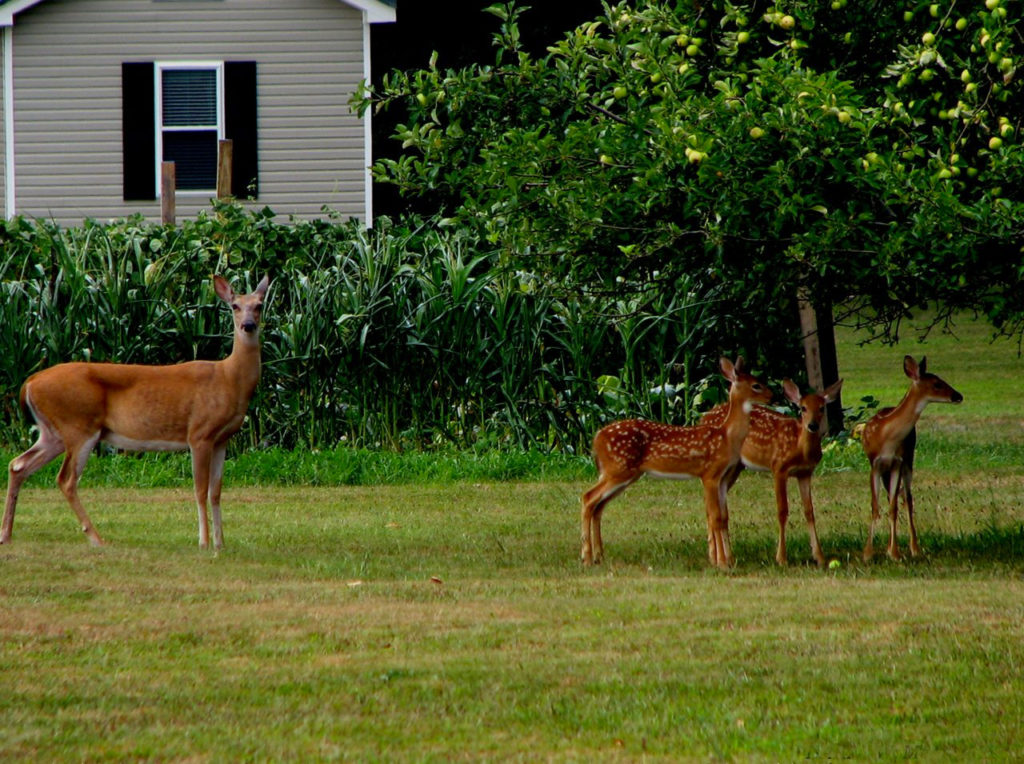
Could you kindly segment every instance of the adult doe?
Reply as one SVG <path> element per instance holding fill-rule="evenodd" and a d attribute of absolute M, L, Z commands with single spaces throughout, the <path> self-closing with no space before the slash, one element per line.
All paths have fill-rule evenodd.
<path fill-rule="evenodd" d="M 5 508 L 0 534 L 0 544 L 11 540 L 16 504 L 20 488 L 27 478 L 62 453 L 65 457 L 58 475 L 58 483 L 92 545 L 103 545 L 79 498 L 78 483 L 90 453 L 100 440 L 122 449 L 139 451 L 190 450 L 199 526 L 199 547 L 209 547 L 208 504 L 213 518 L 214 547 L 220 549 L 223 543 L 220 498 L 227 441 L 240 429 L 260 375 L 259 331 L 262 308 L 269 284 L 265 276 L 252 294 L 236 295 L 225 278 L 214 276 L 216 295 L 232 308 L 234 332 L 231 354 L 219 361 L 200 360 L 165 366 L 76 362 L 61 364 L 31 375 L 21 387 L 20 400 L 23 409 L 34 419 L 40 433 L 34 445 L 11 462 Z"/>

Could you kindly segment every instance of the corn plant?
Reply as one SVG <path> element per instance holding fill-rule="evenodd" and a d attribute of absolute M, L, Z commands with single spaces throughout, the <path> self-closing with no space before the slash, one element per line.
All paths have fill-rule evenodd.
<path fill-rule="evenodd" d="M 268 211 L 248 213 L 233 205 L 218 205 L 209 213 L 178 228 L 148 224 L 135 219 L 62 230 L 50 224 L 11 220 L 0 228 L 5 253 L 0 263 L 0 315 L 7 330 L 0 335 L 0 404 L 4 416 L 0 439 L 20 446 L 30 435 L 17 406 L 18 387 L 31 372 L 59 361 L 80 360 L 161 364 L 221 356 L 227 351 L 229 322 L 214 298 L 210 276 L 217 271 L 247 290 L 265 273 L 273 279 L 265 313 L 263 379 L 252 401 L 248 421 L 231 448 L 328 448 L 340 443 L 383 449 L 481 448 L 506 447 L 585 453 L 592 433 L 610 418 L 631 414 L 683 420 L 692 414 L 688 380 L 718 354 L 710 341 L 714 295 L 696 293 L 684 282 L 670 296 L 614 300 L 593 295 L 573 294 L 535 274 L 506 267 L 491 247 L 464 232 L 415 221 L 380 221 L 372 231 L 353 223 L 277 223 Z"/>

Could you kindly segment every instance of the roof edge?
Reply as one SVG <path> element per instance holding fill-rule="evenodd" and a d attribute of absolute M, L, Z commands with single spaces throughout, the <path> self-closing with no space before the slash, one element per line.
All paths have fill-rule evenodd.
<path fill-rule="evenodd" d="M 0 3 L 0 27 L 9 26 L 13 26 L 13 19 L 15 14 L 23 11 L 43 1 L 44 0 L 8 0 L 5 2 Z"/>
<path fill-rule="evenodd" d="M 396 9 L 381 0 L 342 0 L 340 1 L 365 13 L 369 23 L 388 23 L 396 21 Z M 44 0 L 0 0 L 0 27 L 12 26 L 15 14 L 22 12 L 38 4 Z"/>
<path fill-rule="evenodd" d="M 396 8 L 380 0 L 340 0 L 348 5 L 364 12 L 367 16 L 368 23 L 390 23 L 396 21 Z"/>

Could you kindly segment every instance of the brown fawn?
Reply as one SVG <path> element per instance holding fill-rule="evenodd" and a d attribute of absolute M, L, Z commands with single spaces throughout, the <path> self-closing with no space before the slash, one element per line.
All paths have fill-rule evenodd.
<path fill-rule="evenodd" d="M 771 399 L 771 391 L 756 378 L 742 371 L 743 359 L 739 357 L 735 364 L 723 357 L 720 361 L 721 372 L 730 384 L 727 416 L 720 425 L 675 426 L 639 419 L 621 420 L 605 426 L 594 437 L 593 454 L 599 473 L 598 482 L 583 494 L 581 516 L 582 560 L 585 565 L 602 561 L 601 515 L 608 502 L 645 474 L 658 478 L 682 479 L 697 478 L 702 482 L 707 523 L 709 561 L 723 569 L 733 563 L 728 531 L 727 477 L 740 458 L 740 449 L 748 431 L 751 407 L 756 403 L 768 403 Z"/>
<path fill-rule="evenodd" d="M 910 387 L 901 402 L 895 407 L 883 408 L 866 423 L 861 434 L 863 448 L 870 464 L 870 479 L 872 511 L 869 533 L 863 555 L 865 562 L 873 557 L 873 540 L 880 513 L 880 491 L 883 485 L 888 495 L 890 536 L 887 552 L 891 559 L 900 559 L 896 535 L 898 508 L 898 497 L 902 493 L 907 510 L 910 538 L 910 551 L 912 556 L 918 556 L 921 552 L 916 532 L 911 484 L 916 437 L 916 424 L 926 405 L 931 402 L 962 403 L 963 396 L 942 379 L 926 371 L 926 358 L 922 357 L 919 364 L 909 355 L 904 357 L 904 372 L 911 381 Z"/>
<path fill-rule="evenodd" d="M 252 294 L 236 295 L 225 278 L 214 276 L 215 292 L 233 311 L 234 336 L 231 354 L 221 361 L 199 360 L 168 366 L 75 362 L 61 364 L 31 375 L 21 387 L 20 405 L 34 419 L 40 433 L 34 445 L 11 462 L 5 508 L 0 534 L 0 544 L 11 540 L 15 510 L 20 487 L 28 477 L 63 453 L 64 459 L 57 481 L 92 545 L 103 545 L 79 498 L 78 483 L 90 453 L 100 440 L 122 449 L 140 451 L 190 449 L 199 525 L 199 546 L 209 546 L 207 505 L 212 513 L 215 549 L 223 545 L 220 500 L 226 446 L 230 437 L 240 429 L 260 375 L 259 329 L 262 308 L 269 284 L 265 276 Z"/>
<path fill-rule="evenodd" d="M 787 378 L 783 384 L 784 395 L 800 408 L 800 418 L 796 419 L 763 407 L 754 407 L 751 412 L 749 432 L 742 445 L 740 461 L 727 479 L 730 489 L 744 468 L 771 472 L 774 482 L 779 532 L 776 560 L 779 565 L 787 565 L 786 528 L 789 512 L 787 485 L 789 477 L 795 478 L 801 495 L 809 535 L 812 554 L 818 565 L 824 565 L 825 561 L 816 532 L 814 508 L 811 493 L 811 478 L 822 456 L 821 446 L 822 426 L 826 405 L 836 399 L 842 386 L 841 378 L 821 393 L 810 392 L 802 396 L 797 385 Z M 702 423 L 721 424 L 727 415 L 726 405 L 719 405 L 703 416 Z"/>

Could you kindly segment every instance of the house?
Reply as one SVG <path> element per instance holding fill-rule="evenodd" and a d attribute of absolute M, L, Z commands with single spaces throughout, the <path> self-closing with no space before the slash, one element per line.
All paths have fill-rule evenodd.
<path fill-rule="evenodd" d="M 0 0 L 2 63 L 2 119 L 0 123 L 0 201 L 6 217 L 21 215 L 77 226 L 86 218 L 105 220 L 140 213 L 150 220 L 161 219 L 160 162 L 175 161 L 177 217 L 189 217 L 208 207 L 215 192 L 219 140 L 231 138 L 233 149 L 232 195 L 285 216 L 322 217 L 324 205 L 348 218 L 372 221 L 370 122 L 353 114 L 347 102 L 360 82 L 370 77 L 369 25 L 396 20 L 393 0 Z"/>

